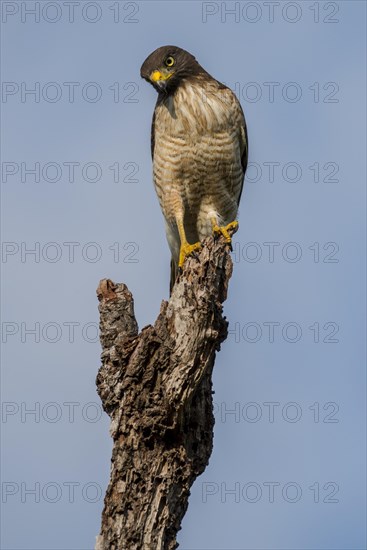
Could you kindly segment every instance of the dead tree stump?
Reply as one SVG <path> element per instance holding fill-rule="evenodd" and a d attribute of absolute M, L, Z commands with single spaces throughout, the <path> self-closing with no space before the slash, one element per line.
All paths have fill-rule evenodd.
<path fill-rule="evenodd" d="M 101 281 L 97 291 L 100 315 L 100 338 L 102 346 L 102 363 L 96 380 L 98 392 L 105 410 L 111 419 L 110 432 L 114 443 L 112 455 L 111 476 L 105 498 L 100 535 L 97 537 L 96 550 L 172 550 L 177 548 L 176 536 L 187 508 L 191 485 L 207 466 L 212 451 L 214 419 L 212 401 L 212 373 L 216 352 L 227 336 L 227 322 L 222 312 L 222 304 L 227 296 L 228 283 L 232 272 L 232 262 L 229 248 L 222 239 L 207 238 L 199 254 L 187 259 L 183 272 L 174 287 L 169 301 L 163 301 L 155 324 L 146 327 L 139 333 L 134 313 L 133 298 L 127 287 L 105 279 Z"/>

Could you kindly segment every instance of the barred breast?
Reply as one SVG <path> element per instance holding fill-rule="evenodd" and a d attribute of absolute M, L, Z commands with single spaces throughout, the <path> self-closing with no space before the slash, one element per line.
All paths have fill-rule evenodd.
<path fill-rule="evenodd" d="M 244 172 L 241 162 L 241 158 L 247 146 L 244 116 L 239 103 L 232 91 L 213 80 L 206 80 L 195 78 L 185 83 L 178 88 L 174 95 L 158 102 L 155 110 L 153 172 L 156 191 L 166 220 L 168 241 L 173 255 L 177 256 L 179 248 L 179 240 L 176 224 L 177 214 L 182 210 L 184 215 L 184 225 L 188 242 L 194 243 L 213 233 L 211 219 L 215 216 L 219 225 L 225 225 L 235 220 L 244 177 Z"/>

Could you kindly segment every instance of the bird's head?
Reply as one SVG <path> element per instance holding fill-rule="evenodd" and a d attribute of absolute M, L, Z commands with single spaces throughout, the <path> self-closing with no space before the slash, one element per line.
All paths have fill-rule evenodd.
<path fill-rule="evenodd" d="M 186 51 L 176 46 L 163 46 L 151 53 L 144 62 L 141 68 L 141 77 L 151 83 L 158 92 L 168 94 L 172 92 L 186 79 L 199 74 L 205 73 L 204 69 L 200 66 L 193 55 Z"/>

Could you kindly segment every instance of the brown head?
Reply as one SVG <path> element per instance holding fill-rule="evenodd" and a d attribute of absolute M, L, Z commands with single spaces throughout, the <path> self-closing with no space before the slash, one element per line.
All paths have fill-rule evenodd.
<path fill-rule="evenodd" d="M 167 94 L 171 93 L 184 81 L 188 79 L 201 74 L 205 75 L 207 73 L 190 53 L 176 46 L 163 46 L 151 53 L 144 62 L 141 68 L 141 77 L 151 83 L 158 92 Z"/>

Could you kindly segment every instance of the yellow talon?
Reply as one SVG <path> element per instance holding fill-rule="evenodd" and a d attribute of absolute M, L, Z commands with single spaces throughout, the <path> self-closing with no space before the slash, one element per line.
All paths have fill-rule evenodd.
<path fill-rule="evenodd" d="M 196 243 L 191 245 L 187 242 L 181 245 L 179 259 L 179 263 L 178 265 L 181 269 L 187 256 L 191 255 L 194 252 L 201 249 L 201 243 L 199 242 Z"/>
<path fill-rule="evenodd" d="M 214 219 L 213 221 L 213 230 L 214 234 L 223 235 L 225 239 L 228 244 L 231 244 L 233 232 L 234 234 L 238 229 L 238 221 L 234 221 L 225 226 L 218 226 Z"/>

